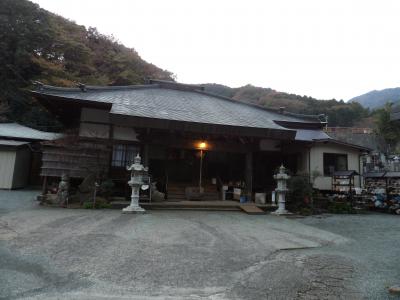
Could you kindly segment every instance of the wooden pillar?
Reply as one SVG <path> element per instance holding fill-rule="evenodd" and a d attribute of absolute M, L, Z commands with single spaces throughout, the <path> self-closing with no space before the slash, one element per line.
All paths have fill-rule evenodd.
<path fill-rule="evenodd" d="M 42 192 L 42 196 L 46 195 L 47 187 L 47 176 L 45 176 L 43 177 Z"/>
<path fill-rule="evenodd" d="M 142 161 L 144 166 L 147 167 L 149 166 L 149 144 L 146 142 L 143 146 L 143 159 Z"/>
<path fill-rule="evenodd" d="M 108 159 L 109 159 L 107 169 L 107 175 L 110 179 L 112 176 L 112 169 L 114 146 L 114 124 L 110 124 L 110 131 L 108 145 L 109 152 Z"/>
<path fill-rule="evenodd" d="M 253 184 L 253 154 L 252 152 L 248 152 L 246 153 L 245 162 L 245 175 L 246 191 L 248 198 L 248 200 L 252 200 Z"/>
<path fill-rule="evenodd" d="M 151 139 L 150 137 L 151 132 L 149 128 L 147 128 L 146 131 L 141 134 L 140 141 L 142 144 L 142 163 L 145 167 L 149 167 L 149 143 Z"/>

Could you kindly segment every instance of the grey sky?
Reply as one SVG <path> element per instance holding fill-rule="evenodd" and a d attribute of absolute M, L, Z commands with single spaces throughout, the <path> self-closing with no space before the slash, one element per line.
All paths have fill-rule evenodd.
<path fill-rule="evenodd" d="M 190 83 L 220 83 L 234 87 L 249 84 L 271 88 L 281 91 L 311 96 L 321 99 L 348 99 L 371 90 L 399 86 L 400 54 L 400 1 L 339 0 L 331 1 L 309 0 L 244 1 L 204 0 L 200 1 L 160 0 L 142 1 L 130 0 L 33 0 L 44 8 L 84 25 L 97 27 L 100 32 L 113 35 L 127 46 L 135 48 L 144 59 L 176 74 L 178 81 Z"/>

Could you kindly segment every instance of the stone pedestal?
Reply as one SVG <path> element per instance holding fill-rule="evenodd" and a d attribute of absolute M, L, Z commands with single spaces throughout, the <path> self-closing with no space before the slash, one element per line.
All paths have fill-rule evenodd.
<path fill-rule="evenodd" d="M 278 207 L 276 211 L 272 212 L 271 213 L 271 214 L 276 215 L 286 215 L 293 214 L 286 210 L 285 205 L 285 195 L 283 194 L 278 193 Z"/>
<path fill-rule="evenodd" d="M 122 209 L 122 213 L 127 214 L 142 213 L 146 212 L 143 208 L 139 206 L 139 186 L 132 186 L 130 180 L 129 184 L 132 188 L 131 203 L 130 205 Z"/>
<path fill-rule="evenodd" d="M 134 206 L 131 205 L 127 206 L 128 207 L 122 209 L 122 213 L 127 214 L 141 213 L 145 213 L 146 212 L 143 208 L 139 206 Z"/>
<path fill-rule="evenodd" d="M 125 213 L 143 213 L 146 211 L 141 207 L 139 205 L 139 186 L 133 185 L 135 184 L 131 181 L 127 183 L 132 187 L 131 201 L 130 205 L 125 208 L 122 209 L 122 212 Z"/>

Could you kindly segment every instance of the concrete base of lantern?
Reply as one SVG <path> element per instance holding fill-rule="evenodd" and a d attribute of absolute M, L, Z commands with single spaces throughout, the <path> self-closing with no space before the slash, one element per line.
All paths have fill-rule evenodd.
<path fill-rule="evenodd" d="M 142 207 L 138 206 L 130 206 L 132 205 L 128 206 L 127 207 L 122 209 L 122 213 L 127 214 L 141 213 L 145 213 L 146 211 Z"/>
<path fill-rule="evenodd" d="M 271 212 L 271 215 L 289 215 L 293 214 L 285 209 L 283 210 L 277 209 L 279 210 L 277 210 L 273 212 Z"/>

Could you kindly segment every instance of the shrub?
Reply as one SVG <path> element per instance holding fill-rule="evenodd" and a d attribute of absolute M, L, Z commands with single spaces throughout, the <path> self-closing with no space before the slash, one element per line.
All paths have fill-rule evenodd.
<path fill-rule="evenodd" d="M 113 191 L 115 185 L 113 181 L 111 179 L 107 179 L 103 181 L 102 181 L 100 185 L 99 193 L 105 197 L 105 198 L 109 198 Z"/>
<path fill-rule="evenodd" d="M 354 208 L 352 207 L 350 203 L 346 202 L 331 202 L 328 206 L 328 210 L 330 213 L 341 214 L 355 214 L 356 212 Z"/>
<path fill-rule="evenodd" d="M 289 179 L 288 184 L 288 190 L 289 188 L 288 197 L 288 205 L 293 209 L 299 209 L 302 207 L 310 207 L 312 203 L 312 194 L 313 192 L 312 185 L 310 184 L 308 176 L 304 175 L 293 176 Z"/>
<path fill-rule="evenodd" d="M 308 216 L 313 214 L 313 210 L 309 208 L 305 207 L 304 207 L 299 210 L 299 214 L 303 216 Z"/>
<path fill-rule="evenodd" d="M 100 209 L 111 208 L 111 204 L 105 202 L 99 201 L 101 202 L 96 202 L 94 209 Z M 93 203 L 92 201 L 88 201 L 83 203 L 83 208 L 88 209 L 93 209 Z"/>

